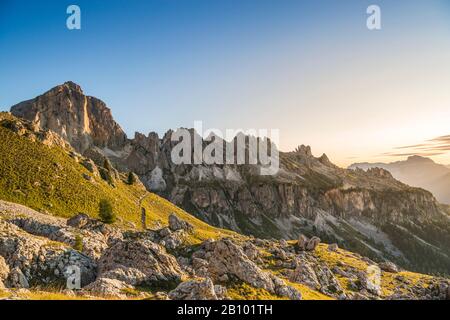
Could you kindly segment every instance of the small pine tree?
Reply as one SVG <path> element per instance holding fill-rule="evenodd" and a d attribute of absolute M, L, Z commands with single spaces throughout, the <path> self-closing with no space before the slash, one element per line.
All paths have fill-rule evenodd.
<path fill-rule="evenodd" d="M 77 234 L 75 238 L 75 243 L 73 247 L 76 250 L 80 252 L 84 251 L 83 250 L 83 239 L 81 235 Z"/>
<path fill-rule="evenodd" d="M 114 223 L 116 220 L 116 216 L 114 212 L 110 201 L 106 199 L 102 199 L 99 204 L 99 216 L 101 221 L 105 223 L 110 224 Z"/>
<path fill-rule="evenodd" d="M 133 172 L 129 172 L 128 176 L 127 181 L 129 185 L 134 185 L 137 181 L 136 182 L 136 177 L 134 173 Z"/>

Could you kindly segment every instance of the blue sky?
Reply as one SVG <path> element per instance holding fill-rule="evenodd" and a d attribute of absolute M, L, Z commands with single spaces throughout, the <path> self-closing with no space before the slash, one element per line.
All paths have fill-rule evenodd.
<path fill-rule="evenodd" d="M 104 0 L 70 1 L 0 0 L 0 110 L 8 110 L 11 105 L 36 96 L 56 85 L 70 80 L 80 84 L 86 93 L 104 100 L 112 110 L 114 116 L 131 137 L 135 131 L 164 133 L 169 128 L 193 126 L 194 120 L 203 120 L 206 127 L 224 128 L 280 128 L 280 148 L 287 151 L 302 143 L 311 144 L 315 154 L 325 152 L 337 163 L 344 165 L 354 161 L 393 159 L 388 153 L 398 146 L 415 144 L 448 133 L 450 93 L 450 47 L 449 4 L 444 0 L 336 1 L 314 0 L 188 0 L 108 1 Z M 366 7 L 377 3 L 382 9 L 382 31 L 369 31 L 366 27 Z M 79 5 L 82 12 L 82 30 L 71 31 L 66 28 L 66 7 L 71 4 Z M 438 161 L 449 162 L 447 153 L 435 157 Z"/>

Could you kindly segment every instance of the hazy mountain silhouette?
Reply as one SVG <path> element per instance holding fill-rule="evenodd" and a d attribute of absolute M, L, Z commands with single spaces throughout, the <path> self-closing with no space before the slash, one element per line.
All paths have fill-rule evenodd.
<path fill-rule="evenodd" d="M 388 170 L 397 179 L 412 186 L 423 188 L 432 192 L 438 200 L 443 203 L 450 204 L 450 166 L 439 164 L 428 158 L 419 156 L 410 156 L 407 160 L 388 163 L 356 163 L 349 166 L 349 169 L 359 168 L 365 170 L 376 167 L 382 168 Z"/>

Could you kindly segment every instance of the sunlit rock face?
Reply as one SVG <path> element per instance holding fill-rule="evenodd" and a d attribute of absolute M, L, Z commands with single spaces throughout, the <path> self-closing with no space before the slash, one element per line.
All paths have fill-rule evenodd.
<path fill-rule="evenodd" d="M 114 150 L 122 148 L 126 140 L 126 135 L 120 127 L 113 119 L 110 111 L 102 101 L 93 97 L 86 96 L 78 85 L 72 82 L 66 82 L 33 99 L 17 104 L 11 108 L 11 113 L 19 117 L 24 118 L 38 125 L 43 129 L 49 129 L 57 133 L 71 144 L 78 152 L 83 153 L 94 145 L 101 148 L 108 148 Z"/>

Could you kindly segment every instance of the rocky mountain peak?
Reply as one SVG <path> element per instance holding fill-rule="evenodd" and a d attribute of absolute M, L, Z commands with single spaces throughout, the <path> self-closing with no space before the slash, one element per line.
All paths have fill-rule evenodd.
<path fill-rule="evenodd" d="M 82 94 L 83 92 L 80 86 L 77 84 L 71 81 L 67 81 L 61 86 L 58 87 L 64 87 L 68 89 L 68 90 L 72 90 Z"/>
<path fill-rule="evenodd" d="M 114 150 L 119 149 L 126 143 L 126 136 L 122 129 L 114 120 L 110 110 L 103 101 L 96 98 L 84 95 L 80 86 L 74 82 L 68 81 L 61 85 L 56 86 L 42 95 L 30 100 L 19 103 L 11 108 L 12 114 L 30 121 L 42 128 L 52 130 L 68 141 L 78 152 L 83 153 L 92 147 L 107 148 Z"/>
<path fill-rule="evenodd" d="M 412 155 L 414 156 L 409 156 L 407 159 L 408 162 L 425 162 L 434 163 L 434 161 L 433 160 L 429 158 L 416 155 Z"/>
<path fill-rule="evenodd" d="M 312 157 L 312 153 L 311 148 L 310 146 L 306 146 L 302 144 L 295 149 L 295 153 L 297 153 L 303 156 Z"/>
<path fill-rule="evenodd" d="M 382 168 L 375 167 L 373 168 L 369 168 L 367 171 L 367 173 L 373 176 L 382 178 L 393 179 L 393 177 L 391 173 L 387 170 Z"/>
<path fill-rule="evenodd" d="M 324 153 L 323 152 L 322 157 L 321 155 L 318 159 L 320 163 L 321 162 L 323 165 L 328 166 L 334 166 L 334 164 L 329 160 L 328 156 Z"/>

